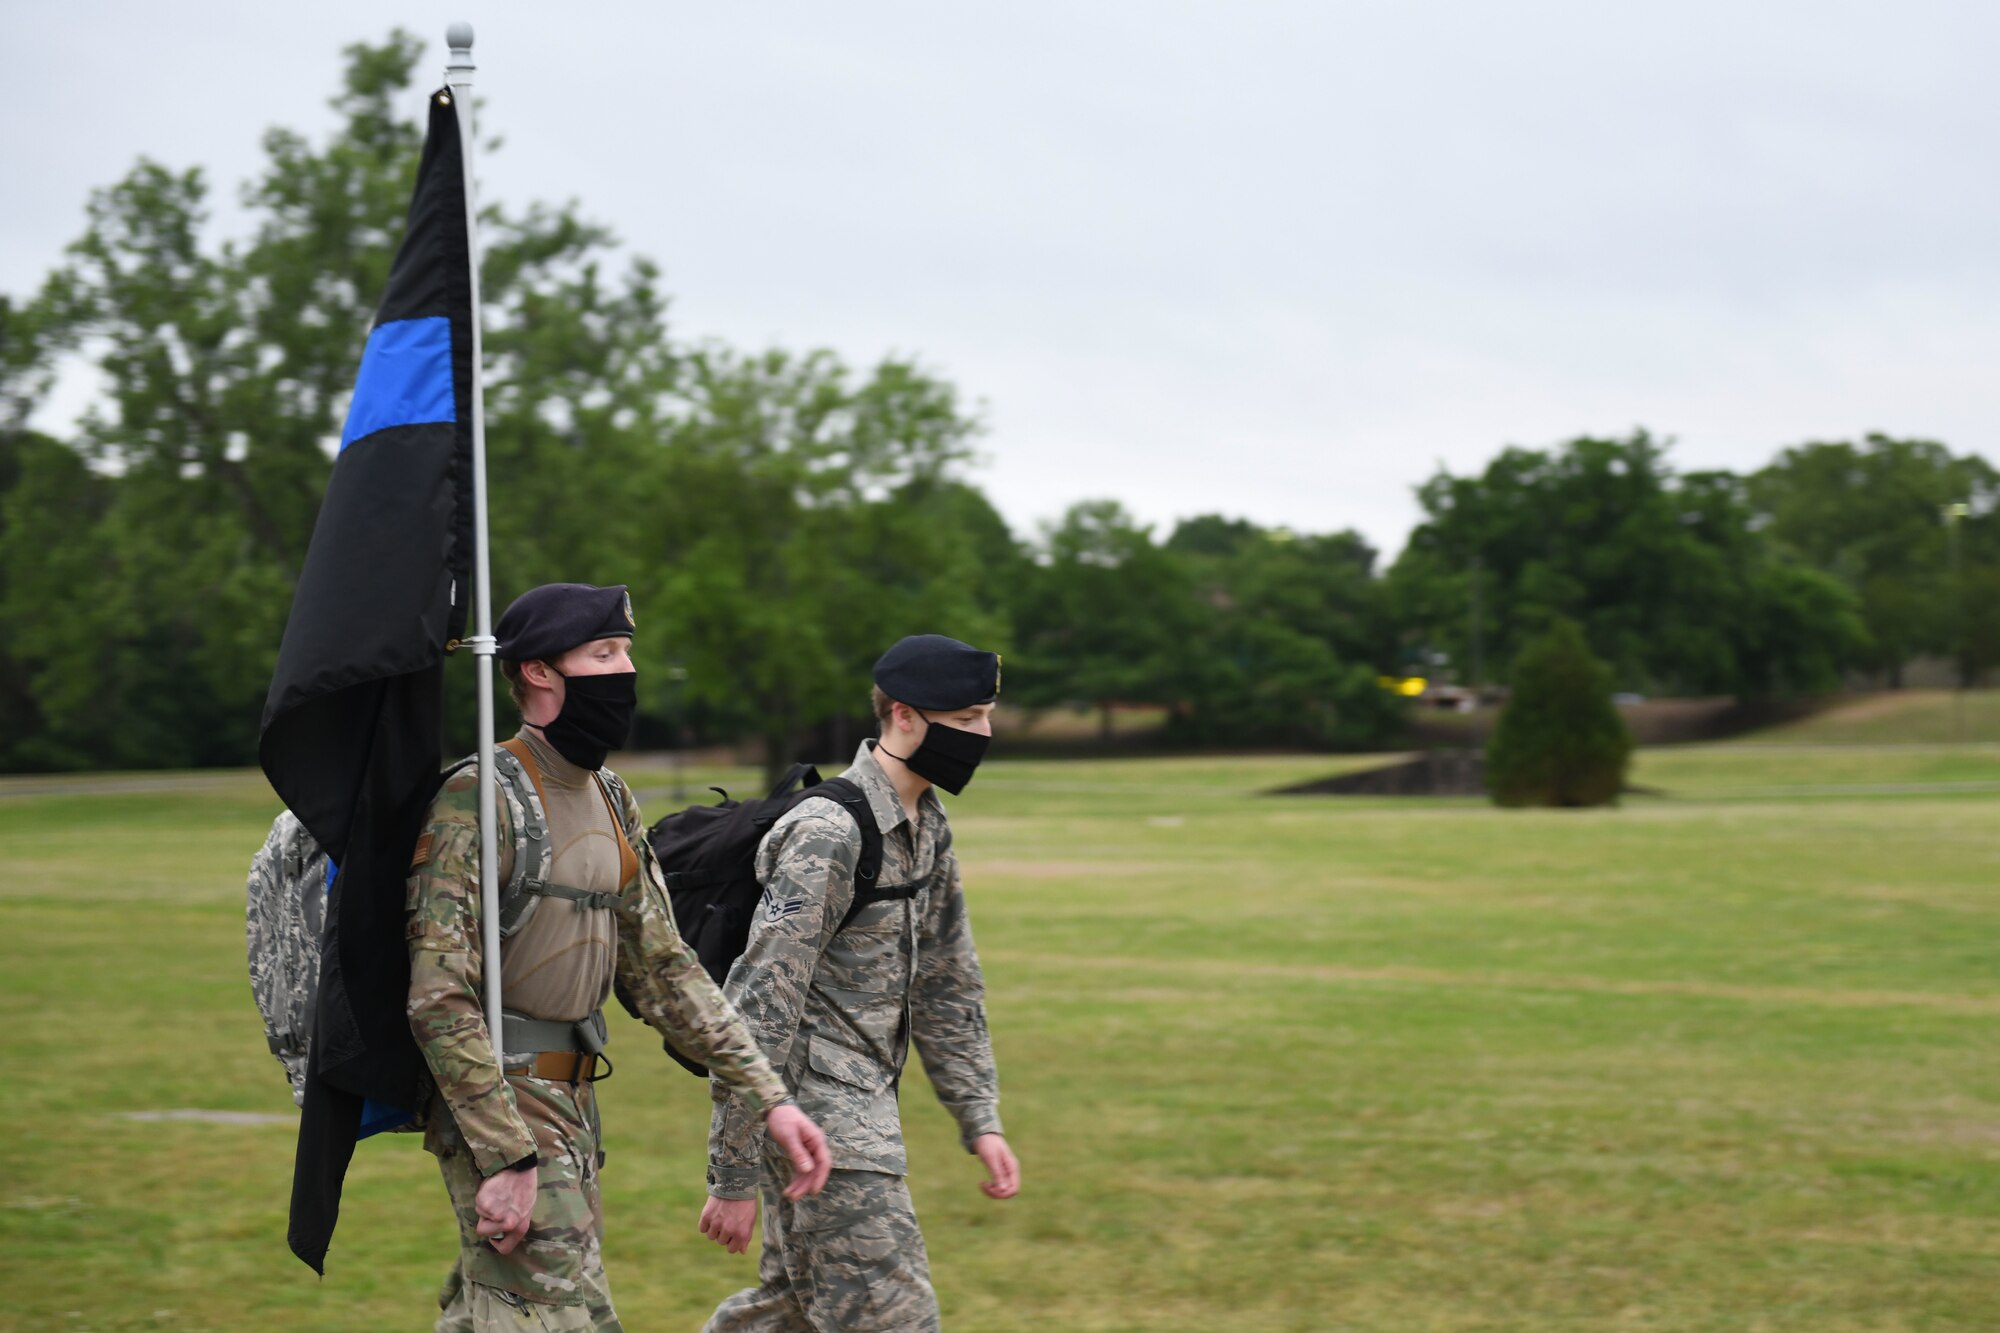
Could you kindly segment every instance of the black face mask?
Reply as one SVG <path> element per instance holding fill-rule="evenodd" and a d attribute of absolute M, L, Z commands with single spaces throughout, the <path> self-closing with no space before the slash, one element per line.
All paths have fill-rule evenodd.
<path fill-rule="evenodd" d="M 915 774 L 954 795 L 961 793 L 971 780 L 990 743 L 990 737 L 926 718 L 929 727 L 916 750 L 906 757 L 887 752 L 900 760 Z"/>
<path fill-rule="evenodd" d="M 636 673 L 628 671 L 601 675 L 566 675 L 565 699 L 557 717 L 542 728 L 545 737 L 561 756 L 584 768 L 594 770 L 602 767 L 608 752 L 622 747 L 630 733 L 636 708 Z"/>

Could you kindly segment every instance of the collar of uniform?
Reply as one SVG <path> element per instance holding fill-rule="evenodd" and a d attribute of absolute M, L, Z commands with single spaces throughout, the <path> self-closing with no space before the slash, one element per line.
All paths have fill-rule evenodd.
<path fill-rule="evenodd" d="M 873 739 L 863 741 L 858 750 L 853 764 L 844 775 L 857 782 L 868 798 L 879 828 L 885 833 L 899 824 L 909 822 L 909 814 L 895 788 L 874 757 Z M 933 789 L 927 788 L 918 803 L 921 808 L 943 809 Z"/>
<path fill-rule="evenodd" d="M 590 780 L 592 771 L 574 763 L 562 755 L 544 739 L 538 730 L 524 724 L 517 735 L 529 748 L 540 770 L 545 785 L 565 789 L 580 789 Z"/>

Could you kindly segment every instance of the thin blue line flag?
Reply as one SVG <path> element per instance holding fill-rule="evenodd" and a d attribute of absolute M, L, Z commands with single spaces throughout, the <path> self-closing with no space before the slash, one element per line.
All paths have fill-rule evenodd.
<path fill-rule="evenodd" d="M 462 151 L 456 110 L 442 91 L 434 97 L 405 232 L 362 360 L 346 425 L 297 585 L 264 712 L 259 758 L 272 786 L 339 867 L 330 889 L 287 1237 L 295 1254 L 322 1274 L 353 1146 L 379 1108 L 419 1107 L 427 1073 L 405 1018 L 408 966 L 404 933 L 404 877 L 421 820 L 440 780 L 443 664 L 448 645 L 464 633 L 473 542 L 471 270 Z"/>

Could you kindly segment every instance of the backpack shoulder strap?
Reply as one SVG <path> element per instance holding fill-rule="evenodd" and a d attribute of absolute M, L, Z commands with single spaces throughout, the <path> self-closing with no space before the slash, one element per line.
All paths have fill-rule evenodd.
<path fill-rule="evenodd" d="M 499 743 L 495 749 L 503 749 L 513 756 L 531 783 L 542 810 L 546 812 L 546 795 L 541 772 L 530 748 L 518 736 Z"/>
<path fill-rule="evenodd" d="M 857 825 L 861 846 L 855 873 L 857 893 L 873 886 L 880 873 L 882 857 L 882 842 L 880 830 L 866 795 L 853 780 L 837 777 L 824 780 L 802 791 L 797 798 L 823 797 L 834 801 L 846 809 Z"/>
<path fill-rule="evenodd" d="M 514 757 L 533 790 L 535 801 L 530 803 L 515 774 L 503 763 L 500 770 L 516 780 L 516 792 L 530 816 L 529 841 L 536 841 L 547 834 L 547 799 L 541 771 L 530 747 L 517 736 L 497 745 Z M 631 847 L 622 809 L 625 788 L 621 778 L 609 769 L 598 769 L 593 775 L 614 825 L 620 829 L 620 885 L 628 882 L 639 869 L 637 852 Z M 548 882 L 543 874 L 527 878 L 520 873 L 522 841 L 517 834 L 516 872 L 510 880 L 509 891 L 565 898 L 590 907 L 617 907 L 618 895 L 593 892 Z"/>
<path fill-rule="evenodd" d="M 512 792 L 514 808 L 524 817 L 511 819 L 515 857 L 508 883 L 503 889 L 503 895 L 516 893 L 523 882 L 535 877 L 529 867 L 541 855 L 541 848 L 533 844 L 546 842 L 547 832 L 545 806 L 542 799 L 540 775 L 531 755 L 516 739 L 496 744 L 494 756 L 497 780 Z M 465 769 L 476 767 L 478 759 L 476 754 L 459 759 L 443 775 L 444 782 Z M 501 800 L 507 799 L 508 792 L 501 792 Z"/>
<path fill-rule="evenodd" d="M 628 788 L 623 779 L 614 771 L 608 768 L 599 768 L 596 775 L 604 788 L 611 806 L 614 819 L 622 828 L 624 824 L 623 812 Z M 643 817 L 641 817 L 638 832 L 643 835 Z"/>
<path fill-rule="evenodd" d="M 502 936 L 511 935 L 525 923 L 532 899 L 546 897 L 569 900 L 584 909 L 615 910 L 622 904 L 620 894 L 588 890 L 551 881 L 548 877 L 552 857 L 545 790 L 539 765 L 525 742 L 516 736 L 495 746 L 498 769 L 512 785 L 516 806 L 526 814 L 528 828 L 516 831 L 514 871 L 501 895 Z M 614 823 L 623 832 L 624 826 L 619 804 L 605 778 L 618 781 L 608 770 L 600 770 L 594 777 Z M 620 837 L 621 886 L 638 870 L 637 853 Z M 502 749 L 516 761 L 510 765 L 498 755 Z M 531 857 L 535 867 L 531 874 L 525 868 Z"/>
<path fill-rule="evenodd" d="M 614 909 L 619 901 L 616 895 L 600 894 L 548 882 L 546 865 L 551 853 L 541 773 L 528 747 L 517 737 L 495 745 L 494 756 L 497 779 L 506 787 L 500 798 L 508 801 L 512 818 L 513 865 L 506 884 L 501 887 L 500 917 L 503 938 L 513 935 L 523 924 L 532 901 L 540 897 L 564 897 L 586 907 Z M 447 771 L 446 777 L 478 762 L 476 756 L 467 756 Z"/>
<path fill-rule="evenodd" d="M 921 886 L 921 881 L 902 885 L 883 885 L 879 883 L 882 861 L 882 835 L 865 792 L 851 779 L 833 777 L 807 790 L 806 795 L 822 796 L 835 801 L 848 811 L 859 831 L 861 846 L 855 876 L 855 893 L 851 904 L 836 931 L 846 928 L 863 908 L 877 903 L 912 898 Z"/>
<path fill-rule="evenodd" d="M 622 806 L 623 784 L 609 769 L 600 769 L 593 775 L 598 789 L 603 798 L 613 825 L 618 830 L 619 888 L 631 882 L 640 869 L 639 857 L 632 844 L 632 831 L 626 827 Z"/>

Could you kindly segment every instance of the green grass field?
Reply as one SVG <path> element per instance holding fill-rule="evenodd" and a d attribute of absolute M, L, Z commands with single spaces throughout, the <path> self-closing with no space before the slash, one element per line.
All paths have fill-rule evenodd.
<path fill-rule="evenodd" d="M 1008 1125 L 1026 1172 L 1020 1199 L 992 1204 L 919 1078 L 905 1100 L 915 1192 L 948 1325 L 956 1329 L 1973 1330 L 2000 1324 L 2000 746 L 1816 747 L 1731 744 L 1642 752 L 1633 778 L 1659 792 L 1598 813 L 1497 812 L 1476 801 L 1262 797 L 1258 791 L 1359 761 L 1291 758 L 992 764 L 952 807 L 987 971 Z M 147 777 L 112 791 L 39 780 L 0 783 L 0 1076 L 13 1136 L 0 1162 L 0 1327 L 47 1329 L 425 1328 L 455 1241 L 434 1167 L 407 1135 L 363 1144 L 324 1283 L 287 1255 L 283 1238 L 293 1136 L 282 1072 L 265 1051 L 243 971 L 241 877 L 276 804 L 255 775 L 203 775 L 181 790 Z M 696 1235 L 707 1095 L 619 1015 L 606 1094 L 608 1268 L 628 1328 L 690 1328 L 754 1270 Z M 275 1114 L 274 1124 L 135 1119 L 177 1108 Z"/>
<path fill-rule="evenodd" d="M 2000 690 L 1905 690 L 1864 696 L 1789 725 L 1775 728 L 1748 739 L 1765 744 L 1929 744 L 2000 741 Z"/>

